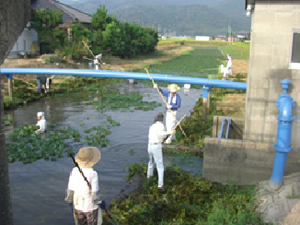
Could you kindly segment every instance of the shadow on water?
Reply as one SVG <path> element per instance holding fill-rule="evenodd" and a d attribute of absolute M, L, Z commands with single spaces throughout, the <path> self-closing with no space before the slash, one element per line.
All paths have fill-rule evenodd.
<path fill-rule="evenodd" d="M 139 91 L 143 97 L 143 101 L 156 101 L 163 104 L 151 111 L 140 111 L 128 112 L 112 111 L 100 113 L 90 105 L 86 105 L 83 99 L 68 97 L 55 98 L 46 100 L 42 100 L 9 112 L 13 116 L 14 122 L 14 128 L 18 128 L 26 124 L 36 124 L 36 113 L 39 111 L 44 111 L 47 122 L 59 126 L 69 126 L 83 134 L 85 129 L 106 124 L 106 117 L 111 116 L 113 120 L 119 122 L 122 126 L 115 127 L 111 127 L 111 134 L 107 137 L 110 141 L 107 147 L 101 149 L 102 157 L 100 161 L 94 168 L 99 173 L 100 187 L 102 196 L 108 203 L 114 198 L 118 197 L 120 193 L 126 188 L 126 182 L 125 178 L 128 173 L 124 170 L 132 163 L 147 163 L 148 159 L 147 149 L 148 133 L 149 127 L 152 123 L 157 112 L 165 112 L 165 106 L 156 89 L 148 87 L 141 83 L 134 85 L 122 83 L 113 85 L 111 88 L 115 88 L 119 89 L 121 93 L 128 93 L 134 91 Z M 55 224 L 73 225 L 73 219 L 67 203 L 64 202 L 65 192 L 67 185 L 69 174 L 74 165 L 70 158 L 58 158 L 56 162 L 40 160 L 31 164 L 24 164 L 17 162 L 9 164 L 10 188 L 13 208 L 14 224 L 20 225 Z M 165 166 L 178 165 L 184 169 L 200 175 L 202 174 L 202 159 L 195 157 L 181 157 L 177 155 L 164 155 Z M 202 90 L 196 89 L 191 89 L 189 93 L 184 93 L 183 87 L 179 92 L 182 99 L 182 105 L 176 118 L 180 118 L 185 114 L 189 115 L 193 108 L 196 102 L 202 94 Z M 77 150 L 84 145 L 79 143 L 71 147 Z M 92 95 L 90 101 L 95 100 Z"/>

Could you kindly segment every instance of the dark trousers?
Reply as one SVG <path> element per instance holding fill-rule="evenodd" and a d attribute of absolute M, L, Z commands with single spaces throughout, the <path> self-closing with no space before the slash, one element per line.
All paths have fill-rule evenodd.
<path fill-rule="evenodd" d="M 97 225 L 98 217 L 98 209 L 94 210 L 91 212 L 83 212 L 80 210 L 76 210 L 75 208 L 75 214 L 77 215 L 78 223 L 80 225 Z"/>

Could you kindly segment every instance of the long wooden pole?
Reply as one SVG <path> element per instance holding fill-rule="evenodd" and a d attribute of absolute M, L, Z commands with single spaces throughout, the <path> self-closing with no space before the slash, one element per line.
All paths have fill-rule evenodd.
<path fill-rule="evenodd" d="M 172 110 L 171 113 L 174 118 L 178 124 L 180 129 L 186 138 L 188 137 L 186 135 L 180 124 L 176 118 L 177 117 L 173 114 Z M 163 100 L 166 105 L 167 107 L 168 105 L 168 104 L 162 94 L 159 90 L 157 86 L 156 88 L 157 90 Z M 155 84 L 155 83 L 153 79 L 149 73 L 147 68 L 145 68 L 146 71 L 153 84 L 154 86 Z"/>
<path fill-rule="evenodd" d="M 95 59 L 95 57 L 93 53 L 90 49 L 88 45 L 82 40 L 82 41 L 87 49 L 88 49 Z"/>

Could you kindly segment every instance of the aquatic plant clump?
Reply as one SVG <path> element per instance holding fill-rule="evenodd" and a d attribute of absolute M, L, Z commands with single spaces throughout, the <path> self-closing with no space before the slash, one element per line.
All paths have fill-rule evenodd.
<path fill-rule="evenodd" d="M 10 136 L 6 146 L 8 162 L 11 163 L 15 161 L 26 163 L 31 163 L 36 161 L 39 159 L 51 160 L 54 161 L 58 158 L 62 158 L 67 150 L 68 145 L 64 140 L 71 139 L 72 141 L 79 142 L 80 140 L 80 136 L 79 132 L 70 128 L 64 128 L 50 130 L 47 134 L 37 134 L 33 132 L 39 128 L 36 126 L 29 125 L 26 125 L 14 130 Z"/>
<path fill-rule="evenodd" d="M 133 225 L 148 224 L 163 224 L 167 225 L 180 224 L 202 224 L 206 225 L 217 224 L 264 224 L 259 216 L 255 214 L 255 186 L 224 186 L 219 184 L 215 184 L 200 177 L 195 177 L 187 172 L 183 171 L 178 168 L 168 167 L 165 172 L 165 191 L 162 192 L 157 190 L 157 174 L 148 180 L 146 177 L 147 166 L 140 164 L 133 164 L 128 169 L 129 179 L 136 175 L 140 176 L 140 184 L 139 188 L 128 196 L 122 199 L 114 199 L 111 203 L 110 207 L 113 218 L 121 224 L 129 224 Z"/>
<path fill-rule="evenodd" d="M 4 115 L 4 126 L 8 126 L 12 125 L 13 121 L 14 120 L 11 120 L 9 115 Z"/>
<path fill-rule="evenodd" d="M 111 116 L 107 116 L 107 123 L 106 128 L 101 126 L 94 126 L 91 128 L 84 131 L 88 135 L 83 138 L 79 132 L 69 127 L 55 128 L 50 122 L 48 125 L 49 130 L 44 134 L 37 134 L 33 132 L 39 128 L 33 125 L 26 125 L 14 130 L 6 144 L 8 162 L 11 163 L 17 161 L 25 163 L 31 163 L 41 159 L 50 160 L 54 161 L 58 158 L 62 158 L 66 152 L 69 153 L 74 151 L 68 147 L 68 141 L 82 143 L 86 143 L 89 145 L 99 145 L 102 147 L 106 147 L 109 142 L 107 135 L 111 134 L 110 127 L 113 126 L 120 126 L 120 123 L 113 120 Z"/>
<path fill-rule="evenodd" d="M 98 110 L 102 112 L 111 110 L 113 111 L 120 110 L 124 112 L 127 111 L 140 110 L 147 111 L 152 110 L 157 107 L 162 105 L 160 104 L 162 103 L 158 103 L 155 101 L 149 102 L 141 100 L 144 98 L 138 93 L 133 92 L 128 95 L 121 94 L 117 93 L 112 93 L 108 95 L 103 95 L 102 99 L 100 101 L 96 101 L 88 103 L 86 104 L 90 104 L 92 105 Z"/>

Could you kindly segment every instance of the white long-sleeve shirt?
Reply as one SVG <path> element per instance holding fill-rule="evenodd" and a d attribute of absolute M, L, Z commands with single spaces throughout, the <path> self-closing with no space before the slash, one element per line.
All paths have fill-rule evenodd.
<path fill-rule="evenodd" d="M 41 127 L 37 130 L 34 132 L 45 132 L 47 128 L 47 123 L 45 119 L 43 118 L 37 122 L 36 126 L 37 126 Z"/>
<path fill-rule="evenodd" d="M 94 210 L 98 208 L 98 206 L 94 203 L 93 198 L 93 194 L 97 193 L 99 189 L 98 182 L 98 176 L 97 172 L 92 169 L 94 168 L 81 168 L 82 171 L 91 186 L 91 191 L 88 186 L 88 185 L 79 171 L 77 167 L 74 167 L 71 173 L 69 178 L 68 189 L 74 191 L 74 197 L 73 202 L 75 209 L 80 210 L 84 212 L 89 212 Z"/>
<path fill-rule="evenodd" d="M 148 134 L 149 143 L 162 143 L 164 139 L 167 135 L 171 134 L 171 132 L 167 132 L 165 129 L 164 124 L 158 121 L 157 122 L 151 125 L 149 129 L 149 136 Z"/>

